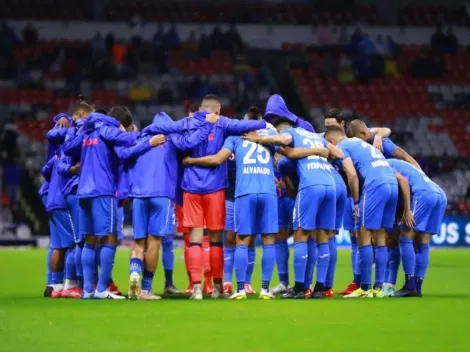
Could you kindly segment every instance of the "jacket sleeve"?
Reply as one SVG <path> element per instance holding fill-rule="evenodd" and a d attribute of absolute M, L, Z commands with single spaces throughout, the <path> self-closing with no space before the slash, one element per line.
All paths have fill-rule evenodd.
<path fill-rule="evenodd" d="M 248 132 L 266 128 L 266 121 L 262 120 L 255 120 L 257 121 L 249 120 L 242 120 L 228 119 L 228 117 L 224 123 L 224 128 L 226 136 L 233 135 L 239 135 Z"/>
<path fill-rule="evenodd" d="M 182 133 L 184 130 L 184 125 L 183 120 L 180 120 L 176 122 L 172 121 L 163 121 L 155 123 L 153 123 L 142 130 L 142 134 L 143 133 L 151 135 L 162 134 L 179 133 Z"/>
<path fill-rule="evenodd" d="M 183 151 L 194 148 L 196 146 L 206 140 L 211 130 L 214 125 L 212 123 L 205 121 L 196 131 L 191 134 L 187 135 L 175 134 L 171 135 L 171 141 L 175 146 L 179 150 Z"/>
<path fill-rule="evenodd" d="M 112 144 L 114 146 L 121 146 L 125 147 L 128 146 L 132 146 L 135 142 L 136 138 L 140 135 L 140 132 L 122 132 L 119 128 L 113 127 L 104 127 L 100 129 L 100 137 L 105 141 Z"/>
<path fill-rule="evenodd" d="M 80 131 L 74 135 L 71 135 L 70 138 L 65 141 L 62 147 L 62 150 L 65 155 L 68 156 L 72 157 L 80 154 L 81 149 L 83 140 L 84 132 Z"/>
<path fill-rule="evenodd" d="M 60 175 L 65 176 L 71 176 L 70 169 L 70 168 L 72 165 L 71 158 L 62 153 L 61 157 L 60 158 L 59 163 L 57 167 L 57 171 Z"/>
<path fill-rule="evenodd" d="M 141 141 L 138 142 L 138 143 L 131 147 L 116 147 L 114 148 L 115 152 L 121 160 L 125 160 L 134 159 L 138 157 L 143 154 L 151 148 L 149 144 L 149 140 L 150 139 L 146 138 Z"/>
<path fill-rule="evenodd" d="M 63 143 L 67 134 L 69 130 L 69 128 L 55 127 L 48 131 L 46 135 L 49 142 L 54 145 L 58 145 Z"/>
<path fill-rule="evenodd" d="M 51 176 L 54 162 L 55 156 L 55 154 L 53 157 L 48 160 L 46 164 L 42 167 L 41 172 L 44 178 L 48 181 L 49 181 Z"/>

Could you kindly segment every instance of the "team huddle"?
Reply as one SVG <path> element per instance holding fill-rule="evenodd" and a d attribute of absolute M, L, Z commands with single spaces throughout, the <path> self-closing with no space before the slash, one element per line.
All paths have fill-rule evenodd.
<path fill-rule="evenodd" d="M 108 110 L 98 110 L 81 97 L 71 117 L 66 114 L 57 115 L 47 136 L 49 143 L 48 160 L 42 171 L 45 181 L 39 193 L 50 216 L 51 245 L 48 255 L 48 275 L 45 296 L 70 298 L 125 299 L 111 279 L 116 249 L 122 238 L 123 206 L 131 200 L 134 244 L 131 252 L 128 293 L 129 299 L 156 300 L 162 298 L 153 293 L 152 286 L 161 247 L 165 279 L 164 294 L 180 294 L 173 282 L 173 233 L 183 232 L 185 243 L 184 257 L 189 281 L 190 300 L 202 300 L 205 293 L 213 298 L 246 299 L 248 294 L 254 294 L 251 281 L 256 256 L 255 238 L 261 236 L 262 247 L 260 299 L 273 299 L 277 293 L 284 299 L 332 298 L 337 258 L 335 236 L 341 227 L 351 232 L 351 267 L 354 281 L 341 293 L 346 298 L 418 297 L 422 295 L 422 285 L 429 263 L 429 238 L 438 232 L 447 204 L 446 196 L 442 189 L 428 178 L 414 159 L 390 140 L 388 128 L 368 128 L 363 121 L 356 119 L 346 125 L 340 109 L 330 109 L 325 116 L 326 133 L 317 134 L 309 123 L 289 111 L 282 97 L 274 95 L 269 98 L 264 116 L 254 107 L 243 118 L 229 118 L 220 115 L 221 105 L 216 95 L 206 95 L 197 109 L 192 109 L 186 118 L 174 122 L 166 113 L 157 113 L 152 124 L 138 132 L 134 125 L 131 112 L 121 105 Z M 289 279 L 289 236 L 293 233 L 293 279 Z M 404 288 L 394 290 L 401 260 L 405 277 Z M 277 286 L 270 287 L 275 266 L 280 277 Z M 236 288 L 232 288 L 232 272 L 236 277 Z"/>

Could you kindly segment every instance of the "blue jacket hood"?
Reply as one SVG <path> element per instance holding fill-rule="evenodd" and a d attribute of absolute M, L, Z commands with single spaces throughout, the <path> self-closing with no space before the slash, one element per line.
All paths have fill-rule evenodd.
<path fill-rule="evenodd" d="M 155 115 L 153 120 L 152 123 L 163 122 L 165 122 L 172 121 L 171 117 L 167 114 L 164 112 L 159 112 L 159 113 Z"/>
<path fill-rule="evenodd" d="M 52 126 L 55 126 L 59 120 L 63 117 L 66 117 L 72 125 L 73 122 L 71 118 L 68 114 L 64 113 L 60 113 L 54 117 L 52 121 Z"/>
<path fill-rule="evenodd" d="M 302 119 L 297 116 L 291 112 L 289 110 L 283 98 L 277 94 L 273 94 L 269 99 L 267 104 L 265 113 L 264 118 L 267 122 L 271 122 L 271 114 L 276 115 L 284 117 L 295 124 L 296 127 L 301 127 L 313 133 L 315 132 L 313 126 L 309 122 Z"/>
<path fill-rule="evenodd" d="M 95 128 L 103 126 L 103 125 L 113 127 L 119 127 L 120 125 L 119 121 L 113 117 L 108 116 L 100 113 L 91 113 L 89 118 L 86 120 L 85 129 L 88 133 L 94 130 Z"/>
<path fill-rule="evenodd" d="M 271 116 L 272 114 L 284 117 L 290 121 L 296 124 L 298 117 L 289 111 L 283 98 L 279 94 L 274 94 L 268 100 L 265 113 L 264 118 L 267 122 L 271 122 Z"/>

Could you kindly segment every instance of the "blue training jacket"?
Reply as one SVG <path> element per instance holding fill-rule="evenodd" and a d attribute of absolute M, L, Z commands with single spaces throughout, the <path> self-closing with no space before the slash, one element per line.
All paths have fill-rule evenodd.
<path fill-rule="evenodd" d="M 92 113 L 74 139 L 68 143 L 64 144 L 64 154 L 68 156 L 75 156 L 81 153 L 80 158 L 80 168 L 79 181 L 77 193 L 77 198 L 92 198 L 100 196 L 116 196 L 118 181 L 119 159 L 114 150 L 115 146 L 132 146 L 140 132 L 124 132 L 119 129 L 119 123 L 115 118 L 99 113 Z"/>
<path fill-rule="evenodd" d="M 219 119 L 213 126 L 206 139 L 201 143 L 190 150 L 188 155 L 195 158 L 216 154 L 222 147 L 226 138 L 231 135 L 240 135 L 247 132 L 266 128 L 266 122 L 262 120 L 237 120 L 222 116 Z M 228 184 L 227 175 L 227 162 L 223 162 L 220 166 L 212 167 L 190 166 L 185 168 L 181 186 L 184 191 L 196 194 L 209 194 L 227 188 Z M 188 124 L 188 133 L 193 133 L 199 128 L 200 118 L 206 116 L 207 112 L 196 112 Z"/>
<path fill-rule="evenodd" d="M 70 168 L 80 161 L 80 155 L 68 156 L 61 149 L 60 159 L 58 167 L 58 173 L 62 176 L 63 194 L 65 198 L 70 194 L 75 194 L 78 186 L 79 180 L 79 174 L 71 174 Z M 74 123 L 74 127 L 69 128 L 64 142 L 65 143 L 70 140 L 74 139 L 77 132 L 79 130 L 85 125 L 86 119 L 80 119 Z"/>
<path fill-rule="evenodd" d="M 169 198 L 181 206 L 182 202 L 182 194 L 180 186 L 182 176 L 181 157 L 181 152 L 187 151 L 204 142 L 212 129 L 213 124 L 204 120 L 199 124 L 199 128 L 191 133 L 182 134 L 172 133 L 166 136 L 167 141 L 162 145 L 155 147 L 150 147 L 148 142 L 152 135 L 143 133 L 137 142 L 136 150 L 141 150 L 137 145 L 144 144 L 147 149 L 138 157 L 134 150 L 121 157 L 126 158 L 129 166 L 130 197 L 135 198 L 158 197 L 165 197 Z M 158 127 L 159 124 L 164 125 L 172 121 L 168 115 L 162 113 L 155 117 L 153 123 L 154 127 Z"/>
<path fill-rule="evenodd" d="M 66 204 L 63 191 L 63 176 L 59 172 L 59 167 L 61 151 L 61 147 L 66 138 L 69 128 L 54 126 L 46 135 L 49 142 L 55 149 L 55 153 L 51 160 L 53 160 L 51 176 L 50 178 L 48 196 L 46 206 L 46 211 L 52 211 L 58 209 L 66 209 Z M 58 114 L 55 119 L 59 116 L 68 116 L 64 114 Z"/>
<path fill-rule="evenodd" d="M 43 184 L 40 188 L 37 194 L 41 197 L 48 193 L 49 188 L 49 184 L 52 172 L 53 165 L 55 156 L 52 156 L 41 169 L 41 173 L 45 180 Z"/>
<path fill-rule="evenodd" d="M 47 161 L 45 166 L 55 154 L 57 146 L 48 141 Z M 39 190 L 38 193 L 40 197 L 48 193 L 49 189 L 49 179 L 48 179 L 44 181 Z M 51 128 L 53 128 L 62 117 L 66 117 L 70 120 L 71 120 L 69 116 L 68 115 L 64 113 L 59 113 L 61 114 L 56 115 L 53 119 Z"/>
<path fill-rule="evenodd" d="M 274 94 L 268 100 L 264 117 L 266 121 L 271 123 L 272 120 L 271 115 L 276 115 L 284 117 L 293 122 L 295 127 L 300 127 L 310 132 L 315 133 L 313 126 L 309 122 L 302 119 L 297 116 L 291 112 L 289 110 L 283 98 L 279 94 Z"/>

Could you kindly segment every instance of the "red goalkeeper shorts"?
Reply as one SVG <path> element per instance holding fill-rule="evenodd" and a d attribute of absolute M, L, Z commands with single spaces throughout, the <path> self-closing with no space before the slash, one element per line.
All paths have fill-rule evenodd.
<path fill-rule="evenodd" d="M 225 226 L 225 190 L 221 190 L 210 194 L 195 194 L 184 192 L 183 199 L 183 226 L 191 228 L 197 228 L 206 226 L 208 230 L 217 231 L 222 231 Z"/>

